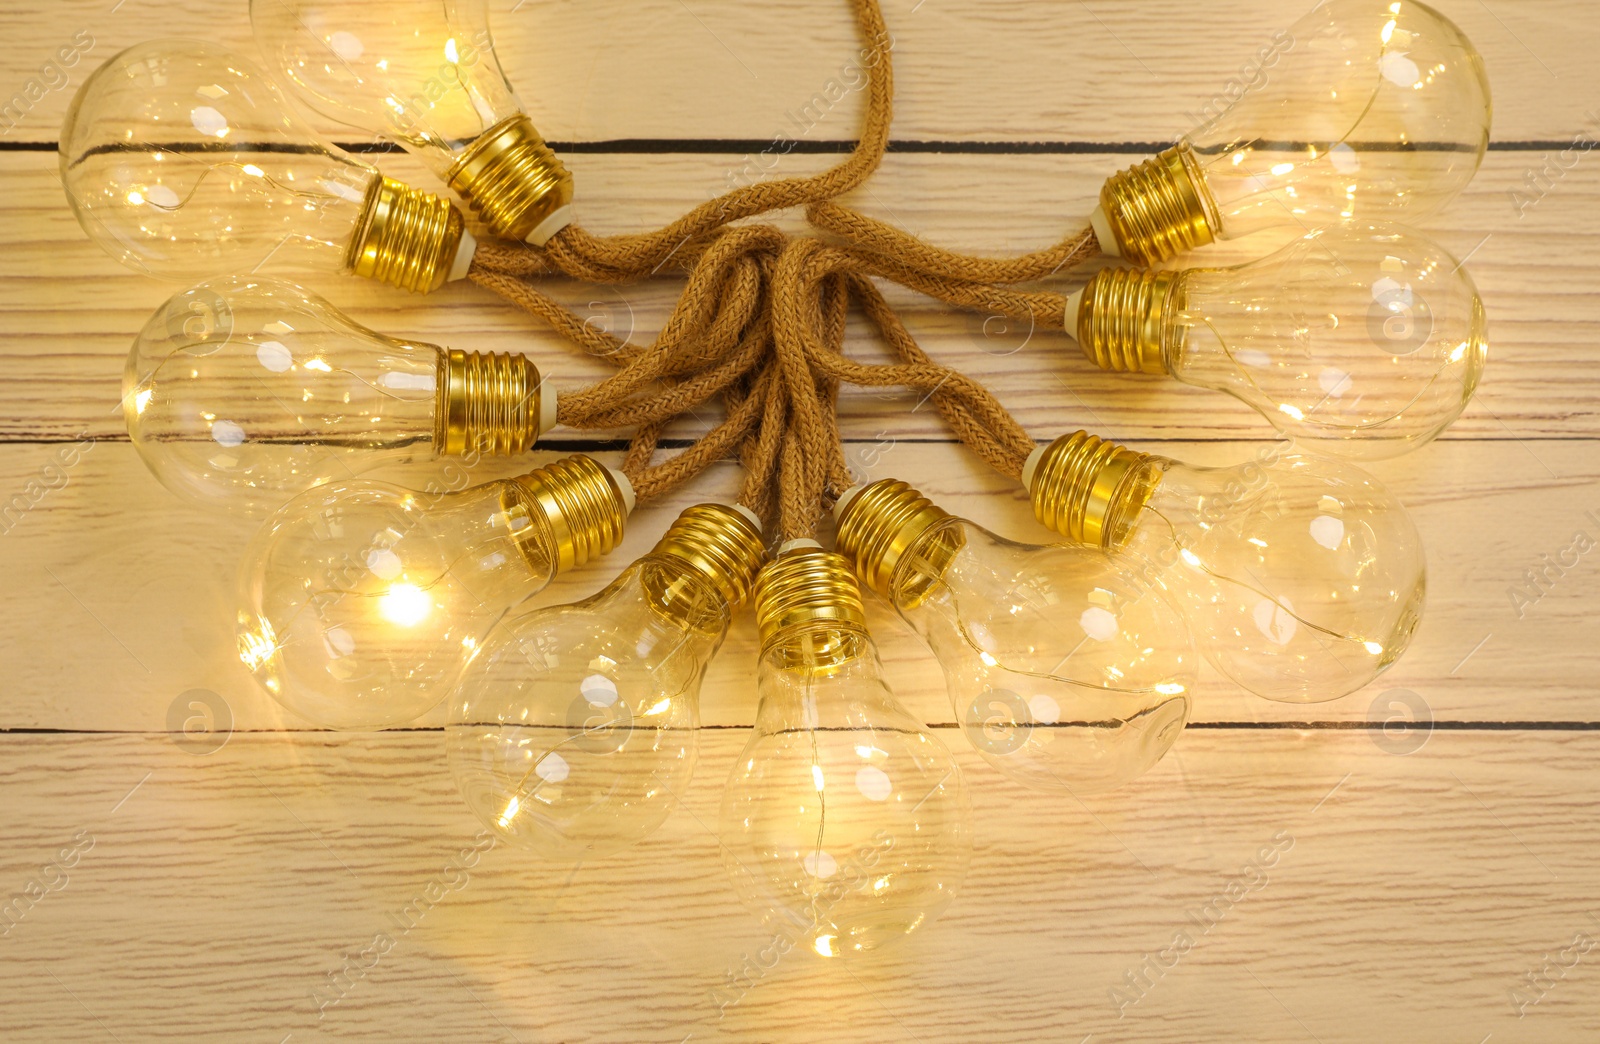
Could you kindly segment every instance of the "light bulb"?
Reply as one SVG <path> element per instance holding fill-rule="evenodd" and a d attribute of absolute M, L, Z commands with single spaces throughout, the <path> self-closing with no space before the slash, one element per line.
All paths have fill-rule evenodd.
<path fill-rule="evenodd" d="M 1022 475 L 1038 520 L 1074 542 L 1125 550 L 1145 563 L 1151 580 L 1169 586 L 1183 607 L 1193 633 L 1213 665 L 1243 687 L 1266 698 L 1289 702 L 1321 702 L 1362 688 L 1403 654 L 1420 619 L 1425 592 L 1425 560 L 1420 538 L 1406 510 L 1373 477 L 1351 464 L 1289 454 L 1275 446 L 1250 463 L 1230 468 L 1195 468 L 1160 456 L 1142 454 L 1078 431 L 1034 452 Z"/>
<path fill-rule="evenodd" d="M 1412 220 L 1441 210 L 1473 178 L 1487 147 L 1491 116 L 1490 92 L 1482 60 L 1461 29 L 1432 8 L 1412 0 L 1324 0 L 1287 30 L 1278 58 L 1258 84 L 1158 157 L 1112 176 L 1104 185 L 1092 221 L 1102 250 L 1146 265 L 1219 239 L 1232 239 L 1269 226 L 1296 224 L 1309 228 L 1341 219 Z"/>
<path fill-rule="evenodd" d="M 295 116 L 286 98 L 256 65 L 215 45 L 188 39 L 140 43 L 107 60 L 78 90 L 61 131 L 60 174 L 78 220 L 91 239 L 127 266 L 158 277 L 190 281 L 218 274 L 258 270 L 320 274 L 347 271 L 414 291 L 429 291 L 466 274 L 476 246 L 457 209 L 447 201 L 389 179 L 319 137 Z"/>
<path fill-rule="evenodd" d="M 480 354 L 386 337 L 359 325 L 322 298 L 291 284 L 245 276 L 205 281 L 172 297 L 155 312 L 135 341 L 124 372 L 124 412 L 131 439 L 148 466 L 170 490 L 194 502 L 248 512 L 271 510 L 304 489 L 394 462 L 433 457 L 523 453 L 554 423 L 556 399 L 529 358 L 516 353 Z"/>
<path fill-rule="evenodd" d="M 1138 777 L 1163 756 L 1183 731 L 1198 662 L 1186 624 L 1158 585 L 1143 582 L 1132 564 L 1094 548 L 1026 545 L 1009 541 L 937 507 L 904 482 L 885 478 L 849 492 L 836 504 L 838 546 L 866 585 L 887 599 L 928 644 L 943 669 L 956 718 L 977 750 L 995 767 L 1027 787 L 1088 792 L 1110 789 Z"/>
<path fill-rule="evenodd" d="M 737 759 L 724 794 L 719 829 L 725 860 L 743 900 L 765 916 L 773 930 L 822 957 L 847 956 L 879 948 L 927 924 L 947 906 L 963 879 L 971 855 L 970 810 L 959 767 L 944 745 L 897 703 L 885 680 L 874 644 L 865 629 L 859 589 L 842 556 L 811 546 L 787 546 L 757 577 L 755 604 L 762 649 L 756 682 L 759 702 L 753 735 Z"/>
<path fill-rule="evenodd" d="M 332 483 L 304 492 L 268 519 L 243 556 L 238 624 L 239 658 L 269 693 L 293 712 L 318 725 L 343 729 L 383 728 L 412 721 L 443 700 L 492 627 L 507 611 L 544 588 L 554 575 L 612 550 L 620 539 L 633 497 L 627 479 L 584 456 L 574 454 L 518 478 L 485 483 L 456 492 L 424 493 L 368 480 Z"/>
<path fill-rule="evenodd" d="M 1449 253 L 1417 234 L 1393 225 L 1347 222 L 1314 231 L 1264 259 L 1232 268 L 1200 268 L 1159 272 L 1120 268 L 1103 269 L 1067 302 L 1066 324 L 1090 359 L 1106 370 L 1169 374 L 1183 382 L 1230 393 L 1260 412 L 1282 433 L 1323 454 L 1369 459 L 1394 456 L 1431 441 L 1460 415 L 1478 383 L 1487 354 L 1487 325 L 1483 305 L 1466 271 Z"/>
<path fill-rule="evenodd" d="M 479 0 L 437 0 L 427 3 L 396 3 L 391 0 L 251 0 L 251 17 L 257 42 L 270 65 L 311 109 L 350 127 L 384 135 L 416 155 L 478 212 L 496 235 L 542 244 L 571 220 L 572 177 L 536 131 L 502 72 L 489 29 L 486 5 Z"/>
<path fill-rule="evenodd" d="M 705 669 L 725 636 L 734 607 L 744 599 L 766 555 L 759 524 L 740 509 L 704 503 L 684 511 L 650 554 L 635 562 L 602 591 L 579 602 L 512 614 L 491 632 L 452 696 L 446 737 L 452 771 L 466 801 L 482 822 L 505 841 L 548 857 L 582 860 L 633 844 L 656 830 L 675 807 L 692 774 L 698 750 L 699 692 Z"/>

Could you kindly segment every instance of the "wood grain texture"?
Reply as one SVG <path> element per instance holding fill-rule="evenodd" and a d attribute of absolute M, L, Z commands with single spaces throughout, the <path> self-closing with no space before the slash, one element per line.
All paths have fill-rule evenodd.
<path fill-rule="evenodd" d="M 0 2 L 0 99 L 11 95 L 81 28 L 95 46 L 0 142 L 0 636 L 0 900 L 43 881 L 43 897 L 0 937 L 0 1040 L 121 1040 L 895 1041 L 1565 1042 L 1600 1039 L 1600 949 L 1559 967 L 1576 936 L 1600 938 L 1592 781 L 1600 766 L 1599 554 L 1584 554 L 1519 604 L 1511 594 L 1583 534 L 1600 541 L 1599 161 L 1586 157 L 1521 212 L 1511 194 L 1578 133 L 1600 134 L 1600 26 L 1584 0 L 1439 0 L 1483 51 L 1495 89 L 1494 147 L 1469 191 L 1428 230 L 1467 260 L 1491 313 L 1491 364 L 1469 413 L 1437 445 L 1374 469 L 1413 510 L 1429 552 L 1428 612 L 1408 655 L 1369 689 L 1326 705 L 1293 708 L 1251 698 L 1207 671 L 1197 691 L 1192 726 L 1167 758 L 1129 788 L 1080 800 L 1023 791 L 984 766 L 954 725 L 934 661 L 880 602 L 868 610 L 893 686 L 957 753 L 973 792 L 977 848 L 967 885 L 942 920 L 881 960 L 843 967 L 791 953 L 769 969 L 748 963 L 769 941 L 729 886 L 714 835 L 720 789 L 754 716 L 752 623 L 742 615 L 706 679 L 700 768 L 680 810 L 637 850 L 575 869 L 496 848 L 363 976 L 331 989 L 327 980 L 446 872 L 477 829 L 448 776 L 438 711 L 407 732 L 340 735 L 310 729 L 255 689 L 233 657 L 230 619 L 237 557 L 254 524 L 184 505 L 154 483 L 119 428 L 121 364 L 134 332 L 174 287 L 129 274 L 87 242 L 62 200 L 52 143 L 72 90 L 97 62 L 141 38 L 176 33 L 250 47 L 243 0 L 63 0 L 48 7 Z M 1003 255 L 1045 245 L 1080 227 L 1104 176 L 1136 159 L 1116 144 L 1172 140 L 1251 52 L 1311 5 L 1246 0 L 1050 3 L 887 0 L 899 85 L 894 138 L 928 151 L 894 151 L 853 204 L 948 247 Z M 582 221 L 603 233 L 658 226 L 719 189 L 744 155 L 698 139 L 767 140 L 827 83 L 856 45 L 846 4 L 816 0 L 591 2 L 492 0 L 506 71 L 548 137 L 570 143 Z M 1267 424 L 1223 395 L 1089 370 L 1066 338 L 940 307 L 897 289 L 892 297 L 931 354 L 985 381 L 1039 439 L 1081 426 L 1197 463 L 1243 462 L 1266 445 Z M 950 509 L 1015 539 L 1045 539 L 1015 488 L 961 449 L 914 395 L 847 392 L 840 411 L 853 467 L 864 477 L 905 477 Z M 563 386 L 606 372 L 497 299 L 461 284 L 422 299 L 345 278 L 315 288 L 379 331 L 479 350 L 526 350 Z M 618 552 L 552 584 L 544 603 L 581 597 L 650 545 L 679 506 L 732 495 L 739 475 L 730 462 L 637 516 Z M 677 284 L 601 290 L 557 281 L 550 290 L 595 321 L 644 342 L 660 327 Z M 211 754 L 189 753 L 168 728 L 193 688 L 219 694 L 233 730 Z M 1264 882 L 1206 931 L 1189 916 L 1261 872 Z M 846 98 L 807 138 L 850 139 L 860 98 Z M 962 154 L 950 142 L 1056 143 L 1057 154 Z M 1268 239 L 1205 251 L 1217 264 L 1249 259 Z M 1163 973 L 1151 964 L 1184 930 L 1194 946 Z M 1247 867 L 1274 838 L 1293 840 L 1264 873 Z M 788 156 L 782 174 L 822 170 L 831 155 Z M 379 155 L 385 170 L 427 184 L 407 156 Z M 542 462 L 574 436 L 558 430 L 527 463 Z M 871 336 L 853 325 L 849 350 L 873 358 Z M 710 410 L 670 432 L 686 438 L 715 420 Z M 676 139 L 643 154 L 625 138 Z"/>

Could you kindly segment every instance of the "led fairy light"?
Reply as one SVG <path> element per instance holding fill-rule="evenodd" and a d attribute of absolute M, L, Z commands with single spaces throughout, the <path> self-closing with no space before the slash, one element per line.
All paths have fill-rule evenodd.
<path fill-rule="evenodd" d="M 1209 660 L 1228 677 L 1258 695 L 1285 702 L 1318 702 L 1342 696 L 1367 684 L 1403 654 L 1421 617 L 1425 589 L 1425 563 L 1420 538 L 1404 506 L 1367 473 L 1350 464 L 1276 452 L 1270 458 L 1230 468 L 1193 467 L 1158 455 L 1139 453 L 1079 431 L 1036 450 L 1025 463 L 1022 479 L 1039 521 L 1074 542 L 1129 552 L 1148 567 L 1150 580 L 1172 588 Z"/>
<path fill-rule="evenodd" d="M 417 156 L 477 211 L 496 235 L 541 244 L 570 221 L 572 177 L 536 131 L 506 79 L 493 46 L 486 5 L 479 0 L 434 0 L 408 3 L 391 0 L 251 0 L 250 11 L 256 39 L 271 66 L 310 108 L 347 126 L 389 137 Z"/>
<path fill-rule="evenodd" d="M 1424 237 L 1395 225 L 1347 222 L 1314 231 L 1262 260 L 1230 268 L 1198 268 L 1158 272 L 1116 267 L 1101 270 L 1066 303 L 1065 324 L 1090 360 L 1106 370 L 1170 375 L 1183 382 L 1229 393 L 1257 410 L 1281 432 L 1323 453 L 1370 459 L 1398 455 L 1431 441 L 1460 415 L 1477 386 L 1487 355 L 1487 324 L 1483 305 L 1468 274 L 1453 256 Z"/>
<path fill-rule="evenodd" d="M 1102 250 L 1144 266 L 1220 239 L 1231 239 L 1265 227 L 1295 223 L 1310 227 L 1345 218 L 1413 220 L 1441 209 L 1469 183 L 1486 151 L 1490 124 L 1490 92 L 1482 60 L 1462 30 L 1438 12 L 1415 0 L 1326 0 L 1286 31 L 1291 41 L 1262 83 L 1172 148 L 1107 180 L 1091 222 Z"/>
<path fill-rule="evenodd" d="M 452 203 L 386 177 L 327 142 L 299 120 L 269 77 L 251 62 L 208 42 L 168 39 L 138 44 L 111 58 L 86 80 L 74 99 L 61 131 L 60 166 L 66 193 L 85 232 L 108 253 L 131 268 L 161 277 L 190 281 L 223 273 L 258 270 L 309 273 L 349 272 L 413 291 L 431 291 L 466 274 L 476 246 Z"/>
<path fill-rule="evenodd" d="M 556 397 L 530 359 L 518 353 L 476 353 L 390 338 L 359 325 L 322 298 L 290 283 L 232 276 L 205 281 L 174 296 L 158 308 L 135 341 L 125 368 L 123 404 L 130 437 L 144 461 L 168 489 L 194 502 L 250 513 L 270 510 L 307 488 L 397 462 L 421 459 L 526 452 L 555 421 Z"/>
<path fill-rule="evenodd" d="M 333 483 L 302 493 L 267 520 L 244 554 L 238 629 L 239 658 L 271 695 L 290 710 L 319 725 L 343 729 L 382 728 L 410 722 L 443 700 L 491 628 L 506 612 L 544 588 L 554 576 L 611 551 L 621 539 L 634 496 L 628 479 L 583 455 L 572 455 L 517 477 L 436 496 L 370 480 Z"/>
<path fill-rule="evenodd" d="M 652 550 L 597 594 L 576 603 L 513 613 L 494 628 L 463 676 L 450 703 L 446 736 L 451 766 L 461 792 L 477 817 L 503 840 L 554 859 L 585 859 L 633 844 L 656 830 L 676 805 L 697 763 L 700 681 L 727 632 L 733 609 L 745 599 L 767 554 L 759 525 L 746 509 L 703 503 L 684 510 Z"/>
<path fill-rule="evenodd" d="M 865 627 L 859 588 L 843 557 L 805 540 L 789 542 L 757 578 L 754 600 L 762 648 L 756 684 L 759 701 L 753 735 L 738 757 L 725 789 L 719 830 L 725 861 L 745 902 L 822 957 L 848 956 L 885 946 L 928 923 L 947 906 L 965 876 L 972 846 L 969 803 L 959 767 L 944 745 L 896 701 L 885 680 L 875 646 Z"/>
<path fill-rule="evenodd" d="M 1144 582 L 1128 565 L 1097 549 L 1060 545 L 1036 546 L 1010 542 L 941 509 L 904 482 L 885 479 L 849 491 L 836 503 L 837 545 L 866 585 L 885 598 L 925 641 L 942 667 L 957 721 L 986 760 L 1016 781 L 1035 788 L 1090 792 L 1112 788 L 1140 776 L 1162 757 L 1183 731 L 1198 661 L 1184 620 L 1157 585 Z"/>

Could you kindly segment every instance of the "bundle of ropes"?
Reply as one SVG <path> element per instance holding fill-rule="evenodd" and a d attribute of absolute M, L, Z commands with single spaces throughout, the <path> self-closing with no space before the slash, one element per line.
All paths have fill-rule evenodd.
<path fill-rule="evenodd" d="M 634 429 L 623 467 L 641 502 L 671 492 L 716 461 L 737 458 L 747 474 L 739 499 L 784 539 L 812 536 L 825 510 L 853 483 L 838 430 L 836 408 L 839 386 L 900 387 L 926 395 L 955 435 L 1001 473 L 1017 477 L 1035 442 L 989 391 L 974 380 L 927 357 L 873 280 L 882 278 L 958 307 L 1029 320 L 1041 328 L 1062 329 L 1067 297 L 1056 292 L 1014 288 L 1081 264 L 1099 251 L 1089 230 L 1045 250 L 1000 260 L 947 251 L 832 201 L 859 186 L 877 169 L 888 146 L 893 99 L 892 46 L 877 0 L 853 0 L 869 73 L 864 128 L 851 155 L 822 174 L 757 182 L 708 201 L 665 227 L 648 233 L 598 236 L 571 224 L 541 247 L 498 240 L 480 245 L 468 278 L 550 324 L 561 336 L 619 369 L 593 386 L 558 395 L 557 423 L 576 429 Z M 599 284 L 623 284 L 663 277 L 686 277 L 685 288 L 653 344 L 633 345 L 573 313 L 541 289 L 541 279 L 554 275 Z M 662 431 L 669 422 L 720 396 L 726 417 L 687 448 L 657 461 Z M 869 320 L 897 361 L 866 365 L 844 355 L 846 319 L 853 305 Z M 750 218 L 802 206 L 812 228 L 835 239 L 792 235 Z"/>

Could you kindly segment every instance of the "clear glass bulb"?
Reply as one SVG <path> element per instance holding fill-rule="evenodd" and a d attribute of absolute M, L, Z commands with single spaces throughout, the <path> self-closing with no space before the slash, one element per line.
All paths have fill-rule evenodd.
<path fill-rule="evenodd" d="M 1347 222 L 1314 231 L 1264 259 L 1235 267 L 1153 272 L 1119 268 L 1102 269 L 1068 304 L 1067 315 L 1087 356 L 1103 368 L 1169 374 L 1186 383 L 1227 392 L 1256 409 L 1281 432 L 1319 453 L 1355 459 L 1376 459 L 1401 454 L 1431 441 L 1461 414 L 1479 382 L 1487 354 L 1487 321 L 1481 300 L 1466 270 L 1447 251 L 1421 236 L 1395 225 Z"/>
<path fill-rule="evenodd" d="M 1172 589 L 1208 659 L 1226 676 L 1257 695 L 1284 702 L 1319 702 L 1339 697 L 1365 686 L 1403 654 L 1420 619 L 1425 595 L 1425 556 L 1420 537 L 1403 505 L 1369 474 L 1350 464 L 1289 454 L 1275 446 L 1248 464 L 1223 468 L 1194 467 L 1153 455 L 1138 454 L 1079 432 L 1040 450 L 1029 461 L 1023 477 L 1040 520 L 1070 538 L 1126 551 L 1148 562 L 1150 579 Z"/>
<path fill-rule="evenodd" d="M 435 289 L 456 264 L 472 257 L 471 237 L 463 235 L 460 214 L 447 202 L 382 178 L 377 171 L 325 141 L 297 117 L 283 94 L 257 65 L 209 42 L 159 39 L 138 44 L 107 60 L 78 90 L 61 131 L 60 168 L 67 195 L 82 227 L 107 253 L 132 268 L 158 277 L 188 281 L 222 273 L 269 271 L 308 274 L 351 271 L 415 290 Z M 395 235 L 406 228 L 417 234 L 399 243 Z"/>
<path fill-rule="evenodd" d="M 193 502 L 253 514 L 273 509 L 303 490 L 391 463 L 471 453 L 523 453 L 554 421 L 555 394 L 542 388 L 537 368 L 523 355 L 479 355 L 385 337 L 358 324 L 322 298 L 292 284 L 248 277 L 230 277 L 205 281 L 168 299 L 151 317 L 135 341 L 124 372 L 123 407 L 130 436 L 144 461 L 168 489 Z"/>
<path fill-rule="evenodd" d="M 898 703 L 886 683 L 874 644 L 861 624 L 859 595 L 841 557 L 813 548 L 785 552 L 763 573 L 756 594 L 764 645 L 756 681 L 759 703 L 753 734 L 734 765 L 723 798 L 720 833 L 726 863 L 744 902 L 765 915 L 773 929 L 823 957 L 847 956 L 880 948 L 927 924 L 948 905 L 966 873 L 971 851 L 970 808 L 959 767 L 944 745 Z"/>
<path fill-rule="evenodd" d="M 733 602 L 746 592 L 765 553 L 759 526 L 729 507 L 702 504 L 685 512 L 659 545 L 597 594 L 575 603 L 517 613 L 500 622 L 479 651 L 452 697 L 446 737 L 451 767 L 462 794 L 479 819 L 505 841 L 554 859 L 585 859 L 630 845 L 653 833 L 676 806 L 692 774 L 698 751 L 699 693 L 704 671 L 727 633 Z"/>
<path fill-rule="evenodd" d="M 266 59 L 310 108 L 348 127 L 384 135 L 404 146 L 478 209 L 496 234 L 541 242 L 565 223 L 564 209 L 571 199 L 570 176 L 534 130 L 500 67 L 482 0 L 431 0 L 425 3 L 397 4 L 387 0 L 252 0 L 250 7 L 255 36 Z"/>
<path fill-rule="evenodd" d="M 838 545 L 866 583 L 885 597 L 930 647 L 943 669 L 956 720 L 976 749 L 995 767 L 1024 786 L 1086 793 L 1113 788 L 1140 776 L 1161 758 L 1183 732 L 1198 661 L 1186 624 L 1159 585 L 1145 581 L 1131 560 L 1086 547 L 1028 545 L 1005 540 L 967 520 L 948 515 L 901 481 L 886 479 L 848 493 L 837 503 Z"/>
<path fill-rule="evenodd" d="M 1141 262 L 1160 260 L 1213 239 L 1232 239 L 1266 227 L 1297 223 L 1308 228 L 1342 218 L 1412 220 L 1440 211 L 1472 179 L 1486 150 L 1491 120 L 1490 91 L 1482 59 L 1463 32 L 1442 14 L 1416 0 L 1327 0 L 1290 27 L 1259 83 L 1161 157 L 1108 182 L 1096 224 L 1103 244 Z"/>
<path fill-rule="evenodd" d="M 441 177 L 447 176 L 461 150 L 494 125 L 521 112 L 521 106 L 503 72 L 493 46 L 486 5 L 480 0 L 430 0 L 420 3 L 396 3 L 391 0 L 251 0 L 250 14 L 257 41 L 270 66 L 281 71 L 311 109 L 348 127 L 382 132 L 413 152 Z"/>
<path fill-rule="evenodd" d="M 564 458 L 519 478 L 486 483 L 457 492 L 424 493 L 380 482 L 350 481 L 319 486 L 290 501 L 263 525 L 243 557 L 238 627 L 240 659 L 270 694 L 290 710 L 319 725 L 342 729 L 382 728 L 411 722 L 443 700 L 493 624 L 512 608 L 544 588 L 557 572 L 609 551 L 618 542 L 633 495 L 626 479 L 582 455 Z"/>

